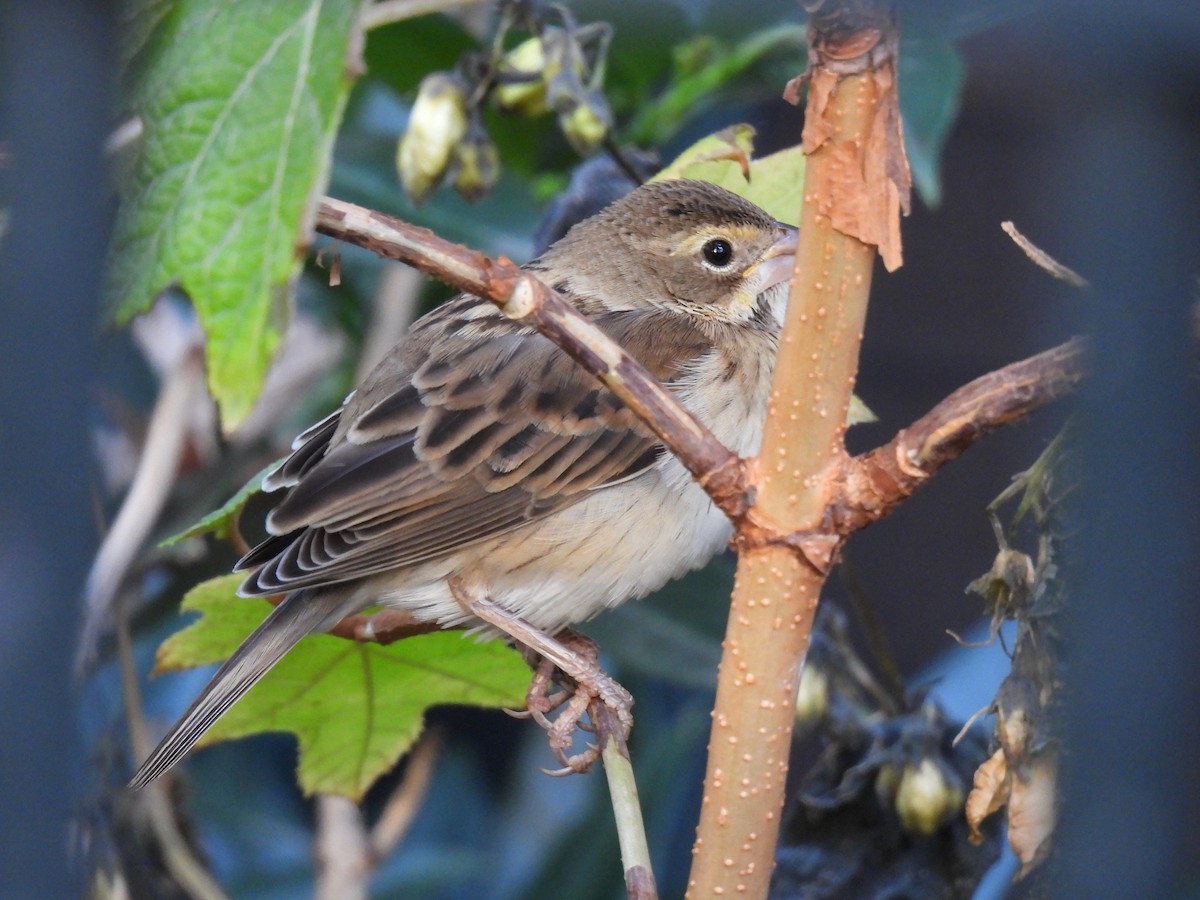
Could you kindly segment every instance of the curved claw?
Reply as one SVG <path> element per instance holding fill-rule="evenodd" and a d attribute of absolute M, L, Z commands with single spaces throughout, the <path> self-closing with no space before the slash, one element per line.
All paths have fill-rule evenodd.
<path fill-rule="evenodd" d="M 601 757 L 598 749 L 593 752 L 591 750 L 569 757 L 566 762 L 567 767 L 579 774 L 585 774 L 590 772 L 591 766 Z"/>
<path fill-rule="evenodd" d="M 529 717 L 539 724 L 542 728 L 548 732 L 552 732 L 554 728 L 554 723 L 540 710 L 532 709 L 528 711 Z"/>
<path fill-rule="evenodd" d="M 575 774 L 586 774 L 590 772 L 592 766 L 600 757 L 600 751 L 592 745 L 589 745 L 589 751 L 567 757 L 560 753 L 556 753 L 556 757 L 564 764 L 562 768 L 553 770 L 544 768 L 540 770 L 545 774 L 552 777 L 563 777 Z"/>
<path fill-rule="evenodd" d="M 562 652 L 555 659 L 574 658 L 575 664 L 561 670 L 549 657 L 527 652 L 525 657 L 535 672 L 526 695 L 526 710 L 509 713 L 516 717 L 533 719 L 546 731 L 551 752 L 562 768 L 541 770 L 547 775 L 557 777 L 588 772 L 601 755 L 600 749 L 590 742 L 582 753 L 569 755 L 574 745 L 577 730 L 595 734 L 597 730 L 589 715 L 590 704 L 599 701 L 609 710 L 622 737 L 627 737 L 632 727 L 632 695 L 597 666 L 598 648 L 592 640 L 573 632 L 564 632 L 554 639 Z"/>

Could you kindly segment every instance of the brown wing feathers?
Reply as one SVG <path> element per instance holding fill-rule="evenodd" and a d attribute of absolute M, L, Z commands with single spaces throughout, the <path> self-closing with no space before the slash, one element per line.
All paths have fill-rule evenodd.
<path fill-rule="evenodd" d="M 427 560 L 528 523 L 577 500 L 584 491 L 627 478 L 652 464 L 662 450 L 651 433 L 606 389 L 547 340 L 486 309 L 456 299 L 411 336 L 403 359 L 390 358 L 341 410 L 313 426 L 297 440 L 295 451 L 263 485 L 291 488 L 267 520 L 273 536 L 245 556 L 238 569 L 255 569 L 241 589 L 246 594 L 276 593 L 344 581 Z M 711 346 L 698 331 L 686 353 L 667 359 L 644 326 L 634 333 L 649 336 L 628 349 L 665 382 L 681 376 L 687 363 Z M 610 313 L 598 321 L 618 341 L 629 343 L 633 313 Z M 463 353 L 460 333 L 456 357 L 447 360 L 443 343 L 450 325 L 473 332 L 476 345 Z M 520 356 L 496 351 L 496 341 L 523 347 Z"/>
<path fill-rule="evenodd" d="M 323 457 L 337 428 L 340 411 L 336 411 L 307 429 L 294 440 L 292 453 L 281 466 L 264 478 L 263 489 L 268 492 L 293 485 Z"/>

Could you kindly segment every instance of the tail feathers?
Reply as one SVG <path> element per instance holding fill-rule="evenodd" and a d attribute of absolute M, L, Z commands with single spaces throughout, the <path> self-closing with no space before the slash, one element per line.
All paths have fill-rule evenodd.
<path fill-rule="evenodd" d="M 130 780 L 130 787 L 135 789 L 143 787 L 175 765 L 206 731 L 306 635 L 327 629 L 346 615 L 356 611 L 362 605 L 352 601 L 352 591 L 335 588 L 331 590 L 303 590 L 290 595 L 271 612 L 220 668 L 179 720 L 172 727 Z"/>

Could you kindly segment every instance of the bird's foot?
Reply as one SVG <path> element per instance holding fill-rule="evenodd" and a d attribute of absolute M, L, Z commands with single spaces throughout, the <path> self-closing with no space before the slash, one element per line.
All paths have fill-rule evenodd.
<path fill-rule="evenodd" d="M 555 776 L 586 772 L 602 753 L 597 745 L 589 743 L 584 751 L 576 754 L 568 753 L 574 745 L 577 729 L 595 733 L 593 703 L 603 704 L 611 713 L 623 742 L 632 728 L 632 696 L 598 666 L 598 646 L 590 638 L 567 628 L 552 639 L 573 657 L 569 672 L 552 659 L 532 650 L 527 650 L 527 659 L 535 673 L 526 696 L 526 707 L 530 716 L 547 731 L 551 749 L 563 768 L 546 772 Z M 557 709 L 557 715 L 552 719 L 546 714 Z"/>
<path fill-rule="evenodd" d="M 460 579 L 451 579 L 451 589 L 461 605 L 474 616 L 511 636 L 524 647 L 534 675 L 526 695 L 526 713 L 547 731 L 550 748 L 563 768 L 547 772 L 553 776 L 587 772 L 601 754 L 600 746 L 590 744 L 580 753 L 570 754 L 577 730 L 594 731 L 594 717 L 589 710 L 593 703 L 599 703 L 608 708 L 615 723 L 619 740 L 624 741 L 632 727 L 633 698 L 626 689 L 600 668 L 598 661 L 598 647 L 591 639 L 568 628 L 553 637 L 497 605 L 481 591 L 469 589 Z"/>

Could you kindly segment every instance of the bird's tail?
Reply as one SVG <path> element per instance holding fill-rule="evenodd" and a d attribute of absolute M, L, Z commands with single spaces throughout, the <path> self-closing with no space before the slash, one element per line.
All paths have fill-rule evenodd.
<path fill-rule="evenodd" d="M 353 601 L 353 590 L 335 588 L 299 590 L 282 601 L 245 640 L 220 668 L 178 721 L 172 727 L 130 780 L 130 787 L 137 789 L 146 785 L 175 765 L 210 727 L 306 635 L 329 628 L 346 615 L 356 611 L 362 605 Z"/>

